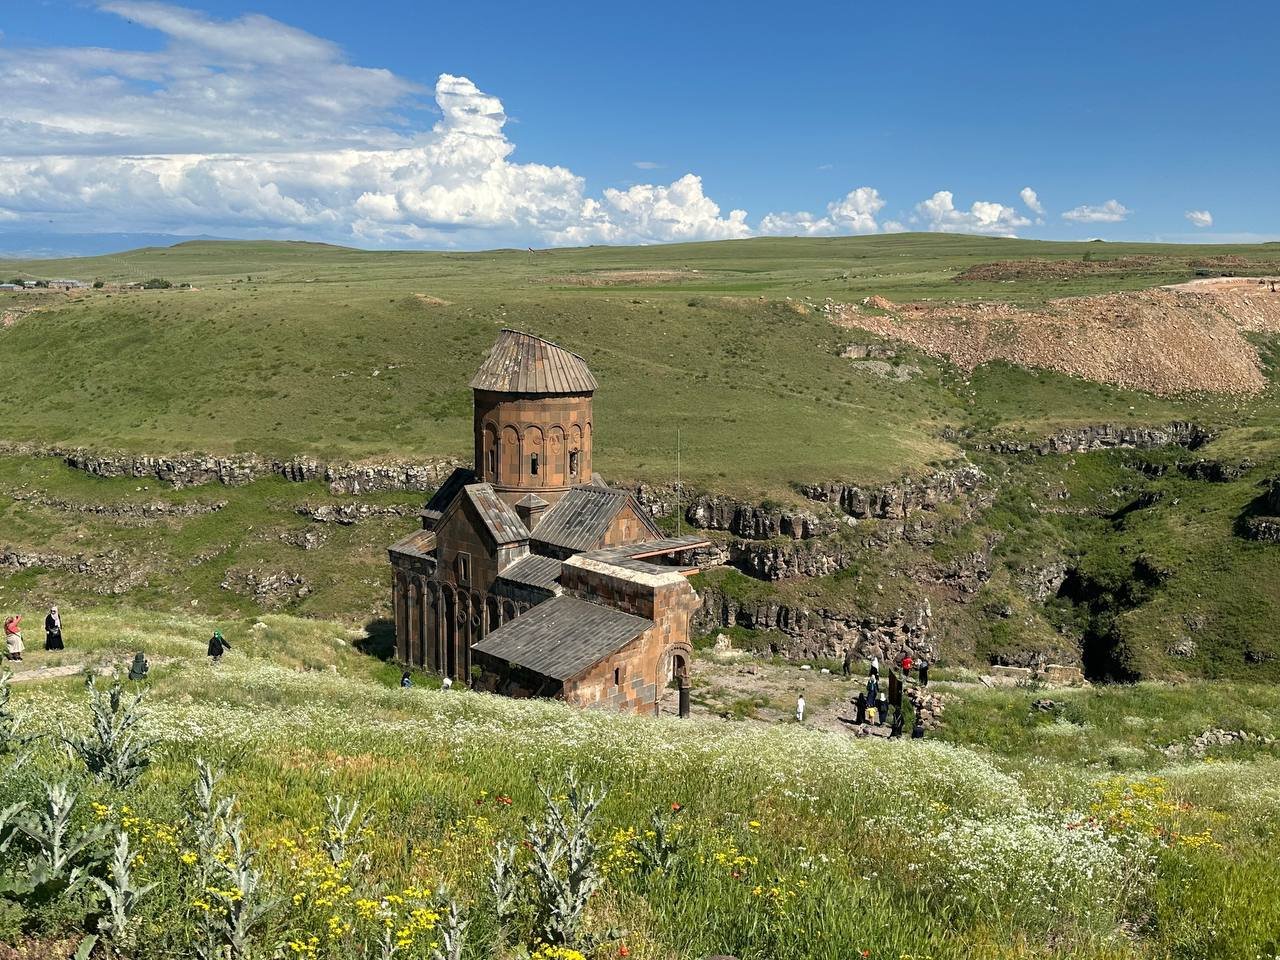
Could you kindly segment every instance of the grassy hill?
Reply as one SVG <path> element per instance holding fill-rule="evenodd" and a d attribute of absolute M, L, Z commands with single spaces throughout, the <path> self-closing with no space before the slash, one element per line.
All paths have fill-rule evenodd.
<path fill-rule="evenodd" d="M 755 607 L 887 618 L 930 601 L 942 655 L 962 663 L 1086 652 L 1101 676 L 1280 676 L 1275 548 L 1237 536 L 1266 479 L 1280 471 L 1280 407 L 1275 386 L 1251 397 L 1158 396 L 994 362 L 969 374 L 900 346 L 894 364 L 919 370 L 907 379 L 877 377 L 840 355 L 846 346 L 875 337 L 832 325 L 822 306 L 880 295 L 894 301 L 999 299 L 1031 306 L 1056 297 L 1149 287 L 1206 272 L 1265 272 L 1280 256 L 1273 244 L 1249 247 L 1053 243 L 928 234 L 860 238 L 757 240 L 655 247 L 466 253 L 366 252 L 319 244 L 203 241 L 91 259 L 10 264 L 13 274 L 104 281 L 86 295 L 0 293 L 6 377 L 0 378 L 1 440 L 156 453 L 190 450 L 352 458 L 470 456 L 470 377 L 502 326 L 532 330 L 585 355 L 602 385 L 596 400 L 597 466 L 609 481 L 667 483 L 675 478 L 676 430 L 680 429 L 683 480 L 692 490 L 815 509 L 795 488 L 821 479 L 872 485 L 923 474 L 964 455 L 987 471 L 990 501 L 968 515 L 957 505 L 927 535 L 883 540 L 883 524 L 866 523 L 817 544 L 842 551 L 842 567 L 832 575 L 765 582 L 731 569 L 708 573 L 700 583 L 718 596 Z M 240 614 L 279 604 L 254 592 L 252 578 L 282 574 L 303 584 L 279 602 L 291 612 L 369 625 L 386 615 L 384 546 L 409 529 L 417 493 L 358 498 L 386 513 L 354 525 L 316 525 L 297 512 L 319 503 L 351 502 L 314 484 L 259 481 L 246 487 L 170 492 L 148 481 L 90 479 L 51 460 L 0 459 L 0 555 L 13 557 L 0 574 L 0 601 L 22 609 L 51 601 Z M 1200 451 L 1042 458 L 985 454 L 990 439 L 1090 424 L 1164 424 L 1175 419 L 1199 422 L 1216 437 Z M 1187 479 L 1177 463 L 1201 457 L 1250 466 L 1224 484 Z M 1070 595 L 1029 598 L 1025 582 L 1055 563 L 1072 571 Z M 1276 369 L 1276 337 L 1250 332 L 1270 378 Z M 964 589 L 955 584 L 976 556 L 986 571 Z M 153 278 L 170 280 L 171 289 L 143 290 L 123 286 Z M 136 516 L 151 501 L 165 503 L 163 517 Z M 1152 583 L 1134 585 L 1149 563 L 1161 573 Z"/>
<path fill-rule="evenodd" d="M 2 334 L 12 375 L 0 389 L 8 437 L 147 450 L 190 449 L 338 455 L 465 455 L 470 435 L 468 379 L 501 326 L 538 332 L 585 355 L 603 386 L 597 399 L 600 468 L 610 477 L 659 479 L 674 476 L 675 427 L 681 427 L 687 476 L 729 490 L 775 492 L 800 479 L 886 480 L 956 453 L 940 435 L 945 426 L 1044 430 L 1052 424 L 1106 420 L 1154 421 L 1196 415 L 1236 416 L 1234 408 L 1210 402 L 1164 401 L 1055 376 L 995 373 L 963 382 L 946 368 L 922 359 L 923 375 L 902 384 L 859 375 L 838 354 L 858 335 L 833 328 L 819 308 L 826 299 L 987 297 L 1033 303 L 1053 296 L 1137 287 L 1190 277 L 1194 258 L 1225 255 L 1274 260 L 1267 247 L 1183 247 L 1106 244 L 1106 257 L 1155 257 L 1153 263 L 1126 271 L 1066 279 L 956 283 L 955 276 L 974 264 L 996 260 L 1098 256 L 1101 246 L 932 235 L 808 240 L 756 240 L 656 247 L 450 254 L 363 252 L 317 244 L 200 242 L 91 259 L 17 264 L 15 273 L 128 282 L 160 277 L 195 288 L 94 294 L 28 315 Z M 26 295 L 7 295 L 0 310 Z"/>
<path fill-rule="evenodd" d="M 467 910 L 465 958 L 690 960 L 728 951 L 743 960 L 954 958 L 1072 958 L 1178 960 L 1211 956 L 1247 960 L 1274 949 L 1280 903 L 1259 893 L 1279 884 L 1280 758 L 1266 739 L 1280 735 L 1275 687 L 1159 684 L 1054 692 L 1048 711 L 1033 706 L 1047 691 L 985 688 L 962 678 L 934 685 L 949 701 L 937 739 L 886 742 L 734 721 L 622 718 L 456 690 L 396 689 L 397 674 L 354 651 L 364 640 L 340 624 L 280 616 L 218 620 L 123 610 L 76 614 L 76 649 L 57 655 L 36 652 L 23 667 L 120 662 L 144 648 L 153 660 L 139 722 L 152 764 L 130 786 L 111 786 L 46 739 L 21 770 L 0 754 L 0 810 L 15 802 L 43 808 L 46 784 L 68 783 L 77 798 L 66 823 L 68 845 L 95 828 L 106 835 L 71 862 L 112 884 L 103 860 L 121 830 L 130 836 L 133 888 L 149 885 L 118 927 L 98 927 L 102 949 L 121 944 L 138 960 L 183 954 L 210 929 L 219 937 L 222 904 L 262 917 L 246 927 L 245 956 L 376 957 L 383 929 L 393 930 L 396 958 L 428 958 L 446 926 L 441 896 Z M 587 905 L 581 939 L 538 954 L 539 914 L 530 866 L 544 808 L 538 782 L 563 807 L 570 782 L 608 795 L 589 825 L 601 887 Z M 44 898 L 23 890 L 23 869 L 41 850 L 35 836 L 21 835 L 0 867 L 0 943 L 24 945 L 28 956 L 64 956 L 108 908 L 91 884 Z M 6 714 L 30 709 L 27 732 L 87 732 L 89 707 L 79 677 L 17 682 Z M 232 797 L 247 862 L 235 857 L 226 824 L 202 842 L 194 757 L 226 772 L 214 799 Z M 490 882 L 498 841 L 514 840 L 520 907 L 502 924 Z M 204 662 L 204 641 L 215 626 L 227 632 L 234 649 L 217 667 Z M 1186 752 L 1205 728 L 1244 730 L 1247 740 Z M 325 807 L 334 796 L 361 804 L 349 831 Z M 227 864 L 258 872 L 258 880 L 228 888 Z"/>

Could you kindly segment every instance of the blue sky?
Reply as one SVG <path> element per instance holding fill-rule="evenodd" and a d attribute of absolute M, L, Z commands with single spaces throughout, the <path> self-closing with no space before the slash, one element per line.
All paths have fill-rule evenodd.
<path fill-rule="evenodd" d="M 1213 10 L 1187 3 L 967 4 L 747 3 L 549 4 L 215 0 L 166 5 L 143 0 L 10 0 L 0 10 L 0 232 L 137 232 L 321 239 L 364 246 L 476 247 L 685 240 L 772 234 L 838 234 L 931 229 L 1066 239 L 1259 240 L 1280 238 L 1275 48 L 1271 3 L 1226 3 Z"/>

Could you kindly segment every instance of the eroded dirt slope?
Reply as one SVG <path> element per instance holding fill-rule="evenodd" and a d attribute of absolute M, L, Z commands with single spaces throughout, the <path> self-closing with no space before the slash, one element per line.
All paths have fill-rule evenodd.
<path fill-rule="evenodd" d="M 929 302 L 897 304 L 875 296 L 861 304 L 832 304 L 827 307 L 834 323 L 899 340 L 969 371 L 995 359 L 1031 368 L 1045 368 L 1097 381 L 1167 396 L 1197 392 L 1244 394 L 1260 392 L 1267 385 L 1255 347 L 1243 336 L 1243 332 L 1280 332 L 1280 292 L 1273 292 L 1270 279 L 1214 279 L 1136 292 L 1058 299 L 1035 310 L 994 302 Z"/>

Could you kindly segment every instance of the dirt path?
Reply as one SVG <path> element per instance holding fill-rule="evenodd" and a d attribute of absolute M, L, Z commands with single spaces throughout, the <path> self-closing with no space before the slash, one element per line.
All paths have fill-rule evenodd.
<path fill-rule="evenodd" d="M 92 669 L 96 676 L 109 676 L 115 669 L 119 669 L 122 674 L 126 673 L 133 657 L 127 657 L 108 662 L 95 662 L 91 665 L 85 662 L 42 666 L 31 666 L 29 660 L 18 663 L 6 662 L 5 666 L 12 670 L 11 682 L 15 683 L 54 679 L 81 675 L 88 669 Z M 171 657 L 148 658 L 151 668 L 172 662 L 175 658 Z"/>

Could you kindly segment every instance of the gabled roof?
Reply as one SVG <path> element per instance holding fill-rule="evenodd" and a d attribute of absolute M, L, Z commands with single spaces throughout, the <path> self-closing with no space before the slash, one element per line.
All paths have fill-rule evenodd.
<path fill-rule="evenodd" d="M 531 535 L 534 540 L 564 549 L 579 551 L 594 548 L 607 531 L 614 518 L 632 499 L 629 492 L 593 485 L 574 486 L 550 509 L 544 513 Z M 636 514 L 654 539 L 661 538 L 661 533 L 642 509 L 635 509 Z"/>
<path fill-rule="evenodd" d="M 573 394 L 594 392 L 598 386 L 584 359 L 548 341 L 530 334 L 504 329 L 470 384 L 473 389 L 504 393 L 541 394 Z"/>
<path fill-rule="evenodd" d="M 709 539 L 696 534 L 645 541 L 622 546 L 602 548 L 584 553 L 584 557 L 636 572 L 649 573 L 668 573 L 674 570 L 688 574 L 697 572 L 698 566 L 682 567 L 671 562 L 661 562 L 654 559 L 664 557 L 670 559 L 679 554 L 694 550 L 709 548 L 712 544 Z"/>
<path fill-rule="evenodd" d="M 475 482 L 476 478 L 474 471 L 469 468 L 461 467 L 454 469 L 445 481 L 430 498 L 420 515 L 431 521 L 439 521 L 449 507 L 465 485 Z"/>
<path fill-rule="evenodd" d="M 499 498 L 491 486 L 486 483 L 467 484 L 462 488 L 467 498 L 472 504 L 495 542 L 498 546 L 525 541 L 529 538 L 529 532 L 514 510 Z M 452 513 L 452 507 L 445 514 Z"/>
<path fill-rule="evenodd" d="M 554 558 L 533 554 L 520 559 L 506 568 L 498 575 L 498 579 L 505 580 L 514 583 L 549 590 L 557 588 L 563 562 Z"/>
<path fill-rule="evenodd" d="M 388 548 L 391 553 L 405 555 L 425 560 L 436 547 L 436 534 L 432 531 L 418 530 L 393 544 Z"/>
<path fill-rule="evenodd" d="M 559 596 L 544 602 L 496 629 L 474 646 L 474 650 L 526 668 L 544 676 L 563 681 L 579 676 L 587 669 L 620 649 L 653 626 L 653 621 L 570 596 Z"/>

